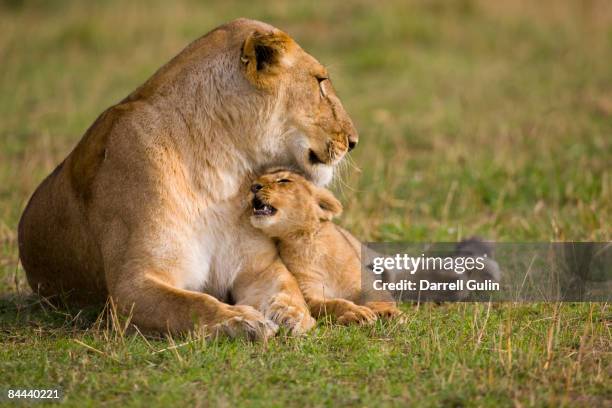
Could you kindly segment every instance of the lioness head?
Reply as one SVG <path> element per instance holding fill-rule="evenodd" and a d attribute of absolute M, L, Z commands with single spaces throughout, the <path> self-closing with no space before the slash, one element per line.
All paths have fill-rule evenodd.
<path fill-rule="evenodd" d="M 258 178 L 251 186 L 251 222 L 253 226 L 261 230 L 269 236 L 282 238 L 297 231 L 311 231 L 322 221 L 327 221 L 340 214 L 342 210 L 342 206 L 332 193 L 326 189 L 314 185 L 303 177 L 294 172 L 283 170 L 278 170 L 266 174 Z"/>
<path fill-rule="evenodd" d="M 327 69 L 304 50 L 284 32 L 270 25 L 255 20 L 239 19 L 219 27 L 193 42 L 128 97 L 126 101 L 145 99 L 159 111 L 174 115 L 177 124 L 170 127 L 172 134 L 182 134 L 178 129 L 183 129 L 195 145 L 184 150 L 200 155 L 209 153 L 204 162 L 227 182 L 228 175 L 235 174 L 231 164 L 238 164 L 239 169 L 257 172 L 274 165 L 295 168 L 316 184 L 325 186 L 332 178 L 334 168 L 358 142 L 357 131 L 335 92 Z"/>
<path fill-rule="evenodd" d="M 241 68 L 246 78 L 262 95 L 275 99 L 276 120 L 283 130 L 281 136 L 282 149 L 293 157 L 285 164 L 296 164 L 310 180 L 320 185 L 325 185 L 332 179 L 334 166 L 340 162 L 346 153 L 354 148 L 358 141 L 358 134 L 350 118 L 336 95 L 327 69 L 314 58 L 303 50 L 296 42 L 283 32 L 273 27 L 264 25 L 249 32 L 241 47 L 240 60 Z M 248 21 L 244 24 L 262 24 Z"/>

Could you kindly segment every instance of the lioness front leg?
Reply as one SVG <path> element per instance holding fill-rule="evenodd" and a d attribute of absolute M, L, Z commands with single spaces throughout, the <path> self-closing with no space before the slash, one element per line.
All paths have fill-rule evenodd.
<path fill-rule="evenodd" d="M 273 322 L 265 318 L 262 313 L 249 306 L 232 306 L 224 303 L 209 295 L 177 288 L 170 285 L 157 277 L 144 275 L 134 279 L 126 280 L 115 286 L 110 288 L 110 295 L 117 303 L 123 312 L 131 314 L 133 323 L 145 329 L 160 332 L 183 333 L 197 329 L 203 329 L 206 334 L 215 335 L 226 335 L 232 337 L 243 337 L 253 340 L 265 339 L 275 334 L 277 327 Z"/>
<path fill-rule="evenodd" d="M 272 264 L 263 271 L 245 271 L 241 272 L 234 283 L 232 293 L 237 304 L 251 306 L 260 311 L 268 318 L 280 325 L 288 328 L 293 335 L 300 335 L 311 329 L 317 323 L 311 315 L 303 296 L 295 279 L 278 257 Z"/>

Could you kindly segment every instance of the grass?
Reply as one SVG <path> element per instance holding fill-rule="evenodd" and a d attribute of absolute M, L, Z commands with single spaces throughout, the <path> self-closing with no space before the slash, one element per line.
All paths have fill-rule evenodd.
<path fill-rule="evenodd" d="M 67 406 L 107 404 L 162 405 L 186 401 L 191 405 L 341 405 L 508 406 L 607 405 L 612 403 L 610 309 L 608 304 L 482 304 L 404 305 L 409 320 L 404 324 L 379 324 L 373 328 L 340 328 L 323 320 L 312 334 L 299 340 L 280 336 L 263 345 L 228 340 L 208 343 L 198 338 L 145 338 L 137 333 L 123 333 L 109 313 L 98 310 L 56 310 L 30 295 L 18 259 L 16 227 L 22 208 L 40 181 L 61 161 L 100 112 L 129 93 L 186 44 L 222 22 L 241 16 L 262 19 L 286 30 L 330 69 L 336 88 L 361 133 L 361 143 L 335 189 L 347 209 L 339 222 L 365 240 L 389 241 L 454 240 L 475 234 L 500 241 L 610 240 L 612 207 L 612 72 L 612 7 L 607 1 L 571 2 L 391 1 L 372 7 L 370 2 L 274 2 L 265 3 L 228 1 L 205 5 L 195 2 L 141 2 L 9 1 L 0 4 L 0 337 L 0 388 L 63 387 Z"/>

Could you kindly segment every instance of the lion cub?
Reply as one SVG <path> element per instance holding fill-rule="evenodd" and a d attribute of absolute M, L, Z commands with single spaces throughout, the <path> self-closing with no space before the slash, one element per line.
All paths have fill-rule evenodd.
<path fill-rule="evenodd" d="M 341 214 L 342 206 L 329 190 L 317 187 L 298 174 L 284 170 L 276 170 L 260 177 L 251 185 L 252 213 L 250 219 L 252 225 L 270 237 L 278 240 L 278 249 L 283 262 L 295 277 L 314 317 L 329 315 L 335 318 L 338 323 L 344 324 L 355 323 L 366 324 L 373 323 L 378 317 L 391 317 L 401 314 L 391 297 L 384 297 L 384 301 L 368 301 L 367 296 L 361 289 L 360 242 L 347 231 L 331 222 L 333 216 Z"/>

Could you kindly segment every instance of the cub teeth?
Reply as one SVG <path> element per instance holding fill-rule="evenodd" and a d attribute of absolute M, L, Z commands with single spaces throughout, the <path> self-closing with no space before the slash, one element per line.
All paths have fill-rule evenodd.
<path fill-rule="evenodd" d="M 272 207 L 269 205 L 262 205 L 264 206 L 258 208 L 254 208 L 254 214 L 259 215 L 273 215 L 276 210 Z"/>
<path fill-rule="evenodd" d="M 257 197 L 255 197 L 252 204 L 253 208 L 253 214 L 258 215 L 265 215 L 263 216 L 273 215 L 276 211 L 276 209 L 272 206 L 263 202 L 262 200 Z"/>

